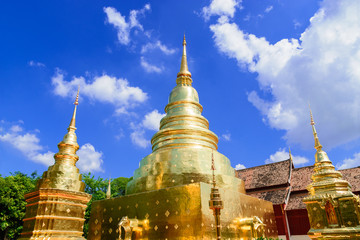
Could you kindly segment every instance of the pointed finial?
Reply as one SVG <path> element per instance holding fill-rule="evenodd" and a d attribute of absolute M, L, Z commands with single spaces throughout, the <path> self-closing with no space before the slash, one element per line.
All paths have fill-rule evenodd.
<path fill-rule="evenodd" d="M 108 184 L 108 188 L 106 194 L 106 198 L 109 199 L 111 198 L 111 178 L 109 178 Z"/>
<path fill-rule="evenodd" d="M 311 119 L 311 123 L 312 127 L 315 143 L 315 146 L 314 146 L 316 150 L 321 150 L 322 148 L 322 146 L 319 141 L 316 130 L 315 126 L 315 122 L 314 122 L 312 113 L 311 108 L 309 103 L 310 115 Z"/>
<path fill-rule="evenodd" d="M 72 130 L 74 131 L 76 130 L 75 123 L 76 115 L 77 105 L 78 107 L 79 91 L 80 87 L 79 85 L 76 97 L 74 104 L 75 105 L 73 114 L 70 124 L 68 128 L 68 131 Z"/>
<path fill-rule="evenodd" d="M 314 122 L 312 113 L 310 103 L 309 104 L 310 113 L 311 119 L 311 123 L 309 124 L 314 125 L 315 125 L 315 122 Z"/>
<path fill-rule="evenodd" d="M 183 44 L 183 52 L 182 57 L 180 70 L 178 74 L 177 73 L 177 77 L 183 76 L 187 76 L 191 77 L 191 73 L 189 72 L 187 63 L 186 48 L 186 42 L 185 35 L 184 33 Z"/>
<path fill-rule="evenodd" d="M 76 98 L 74 104 L 74 105 L 78 105 L 79 94 L 80 84 L 78 87 Z"/>
<path fill-rule="evenodd" d="M 292 158 L 291 150 L 289 146 L 289 158 L 292 162 L 293 159 Z"/>

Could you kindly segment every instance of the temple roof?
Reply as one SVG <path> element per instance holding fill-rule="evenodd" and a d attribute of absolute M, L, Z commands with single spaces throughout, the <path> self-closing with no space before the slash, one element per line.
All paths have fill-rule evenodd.
<path fill-rule="evenodd" d="M 268 191 L 260 191 L 247 193 L 247 195 L 261 199 L 269 201 L 276 205 L 279 204 L 283 204 L 287 202 L 289 191 L 290 193 L 290 187 L 285 187 L 285 188 L 266 190 Z"/>
<path fill-rule="evenodd" d="M 311 177 L 312 174 L 314 170 L 314 166 L 306 166 L 308 167 L 297 168 L 293 169 L 292 173 L 291 180 L 292 191 L 305 191 L 307 186 L 312 182 Z M 343 176 L 343 178 L 351 184 L 353 193 L 354 192 L 356 192 L 360 191 L 360 166 L 358 167 L 348 169 L 338 170 Z"/>
<path fill-rule="evenodd" d="M 312 182 L 311 177 L 314 171 L 314 166 L 310 166 L 298 168 L 293 168 L 290 160 L 283 161 L 235 171 L 238 178 L 244 179 L 246 191 L 248 195 L 269 201 L 276 205 L 279 204 L 286 204 L 286 210 L 305 209 L 305 205 L 302 200 L 304 197 L 308 196 L 308 190 L 305 188 Z M 351 184 L 353 193 L 359 194 L 360 190 L 360 166 L 353 168 L 338 171 L 343 175 L 343 179 L 347 180 Z"/>
<path fill-rule="evenodd" d="M 289 159 L 284 161 L 263 165 L 255 167 L 238 170 L 236 172 L 236 176 L 242 179 L 245 183 L 245 189 L 247 190 L 268 187 L 276 186 L 281 185 L 288 185 L 290 178 L 290 174 L 292 167 L 292 163 Z"/>

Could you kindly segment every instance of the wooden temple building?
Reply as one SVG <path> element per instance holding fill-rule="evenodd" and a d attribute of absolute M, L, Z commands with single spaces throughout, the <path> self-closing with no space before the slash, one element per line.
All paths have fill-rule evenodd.
<path fill-rule="evenodd" d="M 238 170 L 236 171 L 237 177 L 241 178 L 245 183 L 246 193 L 251 196 L 273 202 L 274 210 L 278 232 L 280 239 L 295 239 L 309 239 L 307 233 L 310 228 L 309 220 L 306 206 L 303 202 L 303 198 L 309 195 L 307 187 L 312 181 L 311 176 L 314 171 L 314 165 L 310 166 L 298 168 L 294 168 L 291 155 L 289 159 L 282 161 L 250 168 Z M 353 193 L 359 196 L 360 192 L 360 166 L 354 168 L 339 170 L 345 180 L 351 184 Z"/>

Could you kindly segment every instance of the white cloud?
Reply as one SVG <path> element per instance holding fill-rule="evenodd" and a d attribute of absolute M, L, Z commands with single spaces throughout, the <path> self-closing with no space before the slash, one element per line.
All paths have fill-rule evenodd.
<path fill-rule="evenodd" d="M 145 116 L 142 122 L 142 126 L 147 129 L 155 131 L 159 131 L 160 121 L 166 114 L 160 114 L 156 109 L 151 112 L 145 115 Z"/>
<path fill-rule="evenodd" d="M 40 62 L 37 62 L 32 60 L 28 62 L 28 65 L 34 67 L 45 67 L 45 64 L 44 64 Z"/>
<path fill-rule="evenodd" d="M 9 132 L 4 132 L 0 137 L 0 141 L 10 144 L 13 147 L 18 150 L 30 160 L 34 162 L 43 164 L 48 166 L 54 163 L 54 159 L 53 157 L 54 153 L 50 151 L 44 153 L 44 147 L 40 144 L 40 140 L 35 134 L 31 133 L 20 133 L 24 130 L 20 126 L 16 125 L 12 125 Z"/>
<path fill-rule="evenodd" d="M 139 87 L 135 87 L 129 86 L 129 83 L 126 79 L 113 77 L 105 74 L 99 77 L 95 77 L 92 81 L 86 81 L 84 77 L 75 77 L 70 81 L 64 81 L 64 74 L 61 70 L 57 70 L 55 74 L 52 78 L 52 83 L 54 87 L 54 93 L 59 96 L 64 97 L 74 97 L 79 86 L 80 86 L 80 97 L 85 96 L 94 101 L 98 101 L 104 103 L 109 103 L 115 105 L 119 109 L 123 111 L 147 100 L 147 93 L 143 92 Z"/>
<path fill-rule="evenodd" d="M 231 139 L 231 134 L 229 133 L 225 134 L 222 134 L 222 138 L 226 141 L 230 141 Z"/>
<path fill-rule="evenodd" d="M 235 166 L 235 170 L 239 170 L 247 168 L 242 164 L 238 164 Z"/>
<path fill-rule="evenodd" d="M 133 143 L 138 146 L 144 148 L 148 147 L 150 145 L 150 141 L 145 138 L 145 131 L 143 129 L 140 129 L 133 131 L 130 136 Z"/>
<path fill-rule="evenodd" d="M 134 144 L 140 147 L 145 148 L 149 146 L 151 141 L 147 139 L 145 135 L 146 131 L 144 130 L 159 131 L 160 121 L 166 114 L 162 114 L 157 111 L 156 109 L 151 112 L 147 113 L 144 117 L 144 118 L 139 124 L 131 123 L 131 127 L 133 131 L 130 136 L 131 139 Z"/>
<path fill-rule="evenodd" d="M 28 159 L 36 163 L 39 163 L 48 166 L 54 164 L 54 152 L 50 151 L 46 151 L 44 146 L 40 144 L 40 140 L 37 135 L 32 133 L 26 132 L 21 126 L 17 125 L 12 125 L 9 129 L 9 131 L 3 130 L 4 134 L 0 135 L 0 142 L 8 143 L 9 144 L 20 152 Z M 102 153 L 95 151 L 95 148 L 91 144 L 87 143 L 80 147 L 79 151 L 77 153 L 80 159 L 77 164 L 81 171 L 85 172 L 90 171 L 102 171 L 101 166 L 103 162 L 102 158 Z"/>
<path fill-rule="evenodd" d="M 299 39 L 283 39 L 274 44 L 270 44 L 265 38 L 244 32 L 234 23 L 222 20 L 210 26 L 215 43 L 219 50 L 231 58 L 236 59 L 240 67 L 247 70 L 258 74 L 257 80 L 261 89 L 260 93 L 253 91 L 249 93 L 248 99 L 263 115 L 266 123 L 273 128 L 286 131 L 284 138 L 290 143 L 298 143 L 305 147 L 313 145 L 312 133 L 309 124 L 308 102 L 311 103 L 320 139 L 324 146 L 329 148 L 343 144 L 360 138 L 360 80 L 360 17 L 358 13 L 360 2 L 350 0 L 338 1 L 326 0 L 321 3 L 321 7 L 310 20 L 310 24 Z M 259 97 L 263 95 L 268 97 Z"/>
<path fill-rule="evenodd" d="M 10 131 L 14 132 L 17 133 L 15 132 L 19 132 L 23 131 L 23 128 L 21 126 L 17 125 L 13 125 L 10 129 Z"/>
<path fill-rule="evenodd" d="M 167 46 L 161 43 L 161 41 L 157 41 L 154 43 L 148 43 L 143 46 L 142 45 L 141 53 L 143 54 L 147 52 L 152 50 L 157 49 L 161 50 L 164 54 L 169 55 L 173 54 L 177 51 L 174 49 L 168 48 Z"/>
<path fill-rule="evenodd" d="M 96 172 L 94 171 L 101 172 L 105 172 L 102 168 L 103 161 L 102 159 L 103 155 L 101 152 L 97 152 L 92 144 L 88 143 L 82 145 L 80 149 L 78 150 L 77 154 L 79 157 L 79 161 L 78 159 L 77 165 L 82 172 Z"/>
<path fill-rule="evenodd" d="M 240 6 L 241 1 L 239 0 L 212 0 L 212 1 L 209 6 L 204 7 L 202 10 L 203 16 L 205 20 L 207 20 L 212 16 L 218 15 L 222 16 L 224 15 L 229 17 L 233 17 L 237 8 L 241 8 L 241 4 Z"/>
<path fill-rule="evenodd" d="M 139 15 L 144 15 L 145 12 L 150 10 L 150 4 L 146 4 L 143 9 L 137 10 L 131 10 L 129 15 L 129 19 L 127 22 L 124 16 L 114 8 L 112 7 L 104 7 L 103 9 L 107 16 L 107 22 L 115 27 L 117 31 L 117 36 L 120 43 L 124 45 L 128 45 L 130 42 L 130 33 L 131 29 L 136 28 L 137 28 L 142 31 L 143 31 L 143 26 L 139 23 L 138 19 Z"/>
<path fill-rule="evenodd" d="M 270 155 L 269 159 L 266 159 L 265 162 L 267 164 L 282 161 L 289 159 L 289 153 L 284 149 L 286 148 L 281 149 L 281 148 L 275 153 Z M 307 158 L 299 156 L 293 155 L 292 154 L 293 164 L 296 165 L 303 165 L 309 161 Z"/>
<path fill-rule="evenodd" d="M 163 71 L 163 67 L 159 67 L 151 64 L 146 61 L 143 56 L 142 56 L 140 60 L 141 65 L 144 69 L 146 72 L 150 73 L 154 72 L 157 73 L 161 73 Z"/>
<path fill-rule="evenodd" d="M 355 153 L 353 156 L 353 158 L 348 158 L 343 160 L 342 163 L 337 164 L 337 169 L 342 170 L 340 169 L 345 169 L 352 168 L 360 166 L 360 151 L 359 153 Z"/>
<path fill-rule="evenodd" d="M 273 6 L 269 6 L 263 11 L 266 13 L 268 13 L 273 10 Z"/>

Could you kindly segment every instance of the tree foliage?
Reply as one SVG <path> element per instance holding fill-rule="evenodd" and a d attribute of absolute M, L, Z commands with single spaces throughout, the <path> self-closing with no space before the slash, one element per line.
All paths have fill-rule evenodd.
<path fill-rule="evenodd" d="M 24 198 L 24 194 L 28 193 L 34 190 L 36 183 L 39 178 L 37 172 L 34 172 L 29 176 L 20 172 L 15 172 L 6 177 L 2 177 L 0 174 L 0 239 L 17 239 L 21 233 L 23 224 L 22 220 L 25 215 L 26 202 Z"/>
<path fill-rule="evenodd" d="M 83 182 L 86 183 L 85 192 L 92 195 L 92 199 L 89 202 L 85 213 L 84 234 L 85 239 L 88 234 L 89 223 L 91 210 L 91 205 L 93 201 L 105 199 L 106 197 L 106 193 L 108 185 L 108 180 L 99 177 L 96 179 L 91 173 L 87 173 L 82 175 Z M 130 178 L 118 177 L 120 178 L 111 179 L 111 197 L 116 197 L 121 196 L 125 194 L 126 184 L 132 179 Z"/>
<path fill-rule="evenodd" d="M 35 172 L 29 176 L 20 172 L 15 172 L 6 177 L 0 176 L 0 239 L 16 239 L 19 237 L 23 227 L 23 223 L 22 221 L 25 215 L 26 206 L 26 202 L 24 198 L 25 194 L 33 191 L 40 176 Z M 86 185 L 85 192 L 91 194 L 92 198 L 88 205 L 85 214 L 84 236 L 87 237 L 88 229 L 88 224 L 90 219 L 91 205 L 93 201 L 105 199 L 108 185 L 108 180 L 99 177 L 97 178 L 90 173 L 82 175 L 83 180 Z M 111 197 L 117 197 L 125 194 L 126 185 L 131 178 L 118 177 L 118 178 L 111 179 Z"/>

